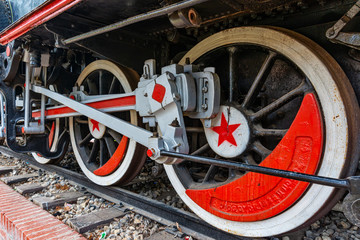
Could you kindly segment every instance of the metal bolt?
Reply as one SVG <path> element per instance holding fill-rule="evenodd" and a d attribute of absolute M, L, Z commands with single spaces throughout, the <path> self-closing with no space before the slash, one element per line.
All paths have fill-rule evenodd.
<path fill-rule="evenodd" d="M 161 172 L 162 174 L 164 170 L 163 165 L 156 165 L 152 167 L 152 171 L 151 175 L 154 177 L 156 177 L 160 175 L 161 175 Z"/>
<path fill-rule="evenodd" d="M 208 106 L 207 104 L 202 104 L 202 109 L 207 110 Z"/>
<path fill-rule="evenodd" d="M 332 36 L 336 33 L 335 32 L 333 28 L 328 31 L 328 36 Z"/>
<path fill-rule="evenodd" d="M 147 156 L 150 157 L 154 156 L 155 152 L 155 150 L 153 149 L 148 149 L 147 152 Z"/>

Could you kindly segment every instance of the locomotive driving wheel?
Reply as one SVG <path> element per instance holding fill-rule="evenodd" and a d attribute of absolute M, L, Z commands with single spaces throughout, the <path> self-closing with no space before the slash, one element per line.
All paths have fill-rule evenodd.
<path fill-rule="evenodd" d="M 206 128 L 201 132 L 201 123 L 191 119 L 186 119 L 187 129 L 193 131 L 190 135 L 189 142 L 192 154 L 213 157 L 221 159 L 231 158 L 240 162 L 304 173 L 336 178 L 344 177 L 354 172 L 358 155 L 356 144 L 359 133 L 359 127 L 356 121 L 359 111 L 357 102 L 349 81 L 335 60 L 314 42 L 296 33 L 279 28 L 261 27 L 243 27 L 223 31 L 209 37 L 198 44 L 185 55 L 179 64 L 184 64 L 186 59 L 193 63 L 205 66 L 214 66 L 221 81 L 221 104 L 219 113 L 212 121 L 210 128 Z M 172 184 L 179 195 L 191 210 L 213 226 L 235 234 L 251 237 L 272 236 L 292 231 L 311 223 L 331 209 L 343 192 L 329 187 L 255 173 L 244 172 L 183 161 L 178 164 L 164 166 Z"/>
<path fill-rule="evenodd" d="M 124 184 L 132 180 L 138 173 L 141 169 L 145 161 L 145 151 L 144 147 L 98 122 L 84 116 L 70 118 L 69 125 L 71 141 L 75 156 L 82 170 L 88 178 L 97 184 L 101 185 Z M 135 87 L 139 77 L 134 71 L 105 60 L 98 60 L 88 65 L 81 73 L 76 83 L 77 86 L 84 86 L 84 90 L 90 95 L 100 95 L 126 93 L 132 92 Z M 111 113 L 113 115 L 132 124 L 137 125 L 140 123 L 136 112 L 132 110 L 127 111 Z"/>
<path fill-rule="evenodd" d="M 48 135 L 48 139 L 49 147 L 50 151 L 56 151 L 58 145 L 58 141 L 63 128 L 61 124 L 61 119 L 57 119 L 55 120 L 45 124 L 46 131 Z M 64 156 L 66 153 L 67 148 L 66 148 L 62 155 L 58 158 L 54 159 L 51 159 L 41 156 L 41 154 L 32 151 L 32 155 L 36 161 L 42 164 L 55 164 L 61 161 Z"/>

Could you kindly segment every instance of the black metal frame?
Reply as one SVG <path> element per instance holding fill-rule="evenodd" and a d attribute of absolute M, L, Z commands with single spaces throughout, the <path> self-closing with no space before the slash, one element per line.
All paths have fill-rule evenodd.
<path fill-rule="evenodd" d="M 19 145 L 16 139 L 17 136 L 21 135 L 21 130 L 17 125 L 18 122 L 24 119 L 25 113 L 24 109 L 17 109 L 15 104 L 16 96 L 16 87 L 20 86 L 22 87 L 24 83 L 24 79 L 19 75 L 18 70 L 21 59 L 20 51 L 16 51 L 17 44 L 12 43 L 7 46 L 11 52 L 10 56 L 6 56 L 8 60 L 8 66 L 5 68 L 6 72 L 2 76 L 0 83 L 0 89 L 5 98 L 5 113 L 6 139 L 7 144 L 13 151 L 22 152 L 35 152 L 39 153 L 44 157 L 53 159 L 58 158 L 65 152 L 69 141 L 69 137 L 67 132 L 63 132 L 60 137 L 57 150 L 53 152 L 50 151 L 48 139 L 48 134 L 37 134 L 31 135 L 31 141 L 27 141 L 25 145 Z M 32 93 L 31 95 L 31 99 L 36 94 Z M 9 79 L 8 82 L 4 80 Z"/>

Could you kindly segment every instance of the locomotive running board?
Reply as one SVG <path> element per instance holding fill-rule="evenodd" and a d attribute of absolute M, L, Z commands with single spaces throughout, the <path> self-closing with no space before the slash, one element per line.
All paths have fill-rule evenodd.
<path fill-rule="evenodd" d="M 254 172 L 269 175 L 280 177 L 312 183 L 328 186 L 339 188 L 346 189 L 352 194 L 360 194 L 360 176 L 352 176 L 345 179 L 338 179 L 326 177 L 312 175 L 289 171 L 253 165 L 226 160 L 199 156 L 166 151 L 161 151 L 161 156 L 171 157 L 176 158 L 180 158 L 199 163 L 206 164 L 238 170 Z"/>

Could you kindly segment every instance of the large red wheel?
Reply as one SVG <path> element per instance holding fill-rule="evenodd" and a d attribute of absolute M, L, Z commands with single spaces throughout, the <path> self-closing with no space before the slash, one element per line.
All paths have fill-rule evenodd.
<path fill-rule="evenodd" d="M 293 32 L 282 29 L 259 27 L 245 27 L 227 30 L 213 35 L 199 43 L 184 56 L 181 63 L 187 58 L 194 63 L 206 66 L 214 66 L 221 79 L 221 105 L 219 114 L 212 120 L 212 126 L 204 129 L 204 133 L 188 140 L 197 154 L 219 158 L 233 158 L 238 161 L 269 167 L 336 178 L 343 177 L 356 168 L 357 151 L 354 147 L 358 136 L 358 124 L 352 119 L 359 114 L 357 102 L 352 89 L 344 73 L 330 55 L 310 40 Z M 340 195 L 336 189 L 297 181 L 254 173 L 248 173 L 198 164 L 185 161 L 179 164 L 165 166 L 166 171 L 176 191 L 193 212 L 216 227 L 242 236 L 257 237 L 276 235 L 294 230 L 309 223 L 331 208 Z M 200 125 L 189 118 L 188 124 L 199 129 Z"/>

